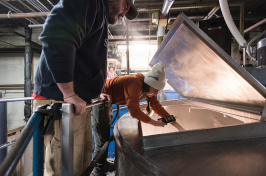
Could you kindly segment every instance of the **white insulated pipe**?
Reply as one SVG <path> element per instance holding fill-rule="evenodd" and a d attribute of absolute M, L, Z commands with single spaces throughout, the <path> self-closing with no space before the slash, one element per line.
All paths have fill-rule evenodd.
<path fill-rule="evenodd" d="M 227 0 L 219 0 L 220 7 L 224 18 L 227 25 L 232 34 L 236 40 L 242 48 L 246 48 L 247 47 L 247 43 L 236 27 L 230 12 L 229 7 Z"/>

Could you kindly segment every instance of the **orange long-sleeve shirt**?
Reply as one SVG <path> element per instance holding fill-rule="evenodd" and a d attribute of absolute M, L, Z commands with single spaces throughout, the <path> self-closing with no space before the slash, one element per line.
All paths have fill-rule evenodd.
<path fill-rule="evenodd" d="M 146 97 L 142 95 L 142 85 L 144 81 L 144 75 L 140 73 L 139 73 L 135 75 L 131 75 L 116 77 L 117 78 L 107 80 L 103 90 L 103 94 L 104 93 L 111 95 L 112 99 L 112 104 L 127 105 L 129 111 L 132 117 L 133 117 L 143 122 L 147 123 L 152 119 L 142 111 L 141 112 L 140 105 L 140 101 L 147 98 Z M 162 106 L 157 99 L 157 97 L 152 97 L 150 100 L 150 105 L 152 109 L 153 109 L 155 113 L 162 117 L 168 116 L 170 115 Z"/>

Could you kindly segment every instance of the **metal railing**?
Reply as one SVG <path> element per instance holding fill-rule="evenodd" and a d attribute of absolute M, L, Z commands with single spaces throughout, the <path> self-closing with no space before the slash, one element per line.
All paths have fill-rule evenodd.
<path fill-rule="evenodd" d="M 2 145 L 6 145 L 7 141 L 7 102 L 13 102 L 22 101 L 33 100 L 33 98 L 32 97 L 16 98 L 8 99 L 10 98 L 2 98 L 2 92 L 0 91 L 0 125 L 0 142 L 1 148 L 4 146 Z M 5 157 L 6 157 L 7 151 L 6 147 L 5 147 L 2 149 L 0 149 L 0 165 L 1 165 Z"/>
<path fill-rule="evenodd" d="M 52 109 L 58 111 L 62 114 L 62 138 L 61 143 L 62 147 L 62 175 L 67 176 L 73 176 L 73 146 L 74 136 L 73 132 L 74 116 L 74 111 L 73 104 L 63 103 L 62 106 L 56 106 L 56 108 L 53 108 L 54 104 L 50 105 L 51 106 L 46 105 L 38 107 L 35 111 L 31 116 L 29 120 L 23 129 L 19 137 L 15 142 L 11 149 L 6 155 L 0 167 L 0 176 L 11 176 L 15 169 L 17 164 L 21 158 L 27 147 L 31 139 L 33 138 L 33 176 L 42 176 L 44 168 L 43 166 L 44 162 L 44 147 L 43 136 L 42 132 L 45 130 L 43 122 L 44 117 L 50 114 Z M 32 100 L 31 96 L 26 98 L 12 99 L 0 99 L 0 110 L 5 109 L 4 115 L 6 116 L 6 102 L 15 101 L 19 101 Z M 92 107 L 103 103 L 105 102 L 99 101 L 95 101 L 85 107 L 87 108 Z M 5 148 L 0 150 L 6 150 L 6 147 L 2 147 Z M 2 107 L 2 103 L 5 105 Z M 0 115 L 2 118 L 2 112 Z M 6 137 L 7 135 L 7 129 L 6 131 Z"/>

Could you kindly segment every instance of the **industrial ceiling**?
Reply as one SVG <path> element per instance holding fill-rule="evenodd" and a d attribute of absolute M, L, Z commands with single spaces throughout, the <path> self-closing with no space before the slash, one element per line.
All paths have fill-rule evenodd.
<path fill-rule="evenodd" d="M 135 5 L 139 12 L 138 17 L 132 21 L 128 21 L 125 19 L 121 20 L 118 24 L 109 27 L 109 42 L 114 43 L 124 43 L 127 41 L 156 41 L 158 25 L 154 21 L 152 17 L 154 12 L 158 12 L 162 10 L 164 1 L 174 1 L 172 0 L 135 0 Z M 7 33 L 12 33 L 12 28 L 19 27 L 25 27 L 31 25 L 35 26 L 43 24 L 47 15 L 54 5 L 58 3 L 58 0 L 0 0 L 0 35 L 4 35 Z M 217 18 L 222 16 L 218 0 L 188 0 L 184 1 L 176 0 L 173 3 L 169 11 L 169 15 L 167 16 L 168 22 L 166 30 L 170 28 L 177 15 L 182 12 L 196 23 L 203 20 Z M 265 11 L 266 9 L 266 0 L 228 0 L 230 11 L 234 21 L 239 28 L 241 18 L 243 18 L 243 30 L 265 19 L 266 15 Z M 30 12 L 32 16 L 25 18 L 24 13 L 29 14 Z M 12 17 L 16 14 L 21 16 L 19 18 Z M 265 24 L 260 25 L 266 29 Z"/>

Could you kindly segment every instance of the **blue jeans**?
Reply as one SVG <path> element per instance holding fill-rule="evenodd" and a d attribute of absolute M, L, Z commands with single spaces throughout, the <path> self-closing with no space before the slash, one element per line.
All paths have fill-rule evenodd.
<path fill-rule="evenodd" d="M 95 146 L 94 149 L 94 157 L 98 153 L 105 142 L 109 140 L 110 134 L 110 129 L 112 122 L 112 105 L 108 106 L 101 104 L 102 105 L 94 106 L 92 109 L 92 116 L 91 120 L 92 130 L 94 137 Z M 101 159 L 98 162 L 93 170 L 93 174 L 96 176 L 101 176 L 106 175 L 105 172 L 105 165 L 108 153 L 108 149 L 103 155 Z"/>

